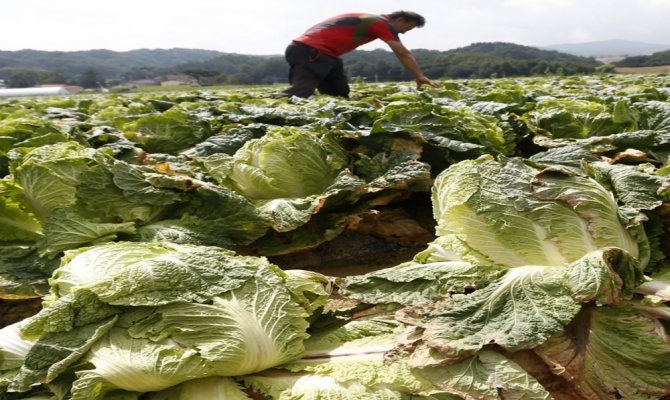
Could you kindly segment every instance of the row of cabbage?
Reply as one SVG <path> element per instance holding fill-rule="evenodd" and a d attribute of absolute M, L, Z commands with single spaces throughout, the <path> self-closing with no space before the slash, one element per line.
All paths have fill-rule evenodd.
<path fill-rule="evenodd" d="M 275 97 L 276 88 L 210 92 L 16 99 L 0 102 L 0 298 L 7 302 L 43 298 L 41 311 L 0 330 L 0 394 L 5 398 L 101 399 L 294 398 L 416 399 L 503 398 L 614 398 L 657 399 L 670 395 L 669 285 L 667 213 L 670 124 L 670 77 L 661 75 L 449 81 L 420 93 L 402 84 L 358 85 L 351 100 L 320 96 L 307 99 Z M 431 192 L 436 235 L 411 261 L 364 275 L 335 278 L 312 272 L 280 269 L 265 258 L 316 247 L 361 224 L 354 222 L 378 217 L 415 195 Z M 412 234 L 404 219 L 395 234 Z"/>

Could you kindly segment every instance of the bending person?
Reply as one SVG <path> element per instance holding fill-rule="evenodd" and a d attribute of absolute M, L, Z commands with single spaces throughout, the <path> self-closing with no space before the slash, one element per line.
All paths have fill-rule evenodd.
<path fill-rule="evenodd" d="M 424 75 L 411 52 L 400 41 L 399 34 L 405 33 L 416 27 L 425 26 L 425 18 L 416 13 L 407 11 L 398 11 L 387 15 L 378 15 L 358 13 L 343 14 L 328 19 L 313 26 L 287 46 L 285 56 L 290 67 L 289 76 L 290 86 L 281 93 L 286 96 L 310 97 L 317 88 L 320 93 L 348 98 L 350 91 L 342 60 L 340 56 L 364 44 L 377 39 L 385 41 L 404 67 L 414 76 L 418 88 L 425 84 L 435 87 L 440 86 Z"/>

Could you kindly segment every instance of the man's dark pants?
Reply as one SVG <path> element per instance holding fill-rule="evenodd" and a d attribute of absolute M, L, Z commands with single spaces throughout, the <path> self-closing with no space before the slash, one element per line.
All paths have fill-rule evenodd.
<path fill-rule="evenodd" d="M 289 83 L 292 85 L 281 93 L 288 96 L 308 97 L 312 95 L 317 88 L 320 93 L 348 98 L 349 90 L 348 80 L 345 74 L 342 60 L 340 58 L 331 56 L 316 49 L 300 43 L 294 42 L 287 47 L 285 54 L 286 59 L 290 67 L 289 74 Z"/>

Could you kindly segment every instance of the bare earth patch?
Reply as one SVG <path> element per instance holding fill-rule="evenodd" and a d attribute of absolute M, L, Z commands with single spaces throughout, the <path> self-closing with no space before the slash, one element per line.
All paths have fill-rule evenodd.
<path fill-rule="evenodd" d="M 633 73 L 631 74 L 640 73 L 666 73 L 670 72 L 670 65 L 665 65 L 661 66 L 641 67 L 618 67 L 614 69 L 618 73 Z"/>

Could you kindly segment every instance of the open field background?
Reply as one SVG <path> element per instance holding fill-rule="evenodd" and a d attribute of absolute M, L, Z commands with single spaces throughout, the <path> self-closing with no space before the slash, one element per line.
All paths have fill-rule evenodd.
<path fill-rule="evenodd" d="M 670 65 L 661 65 L 663 66 L 639 67 L 618 67 L 614 69 L 618 73 L 637 74 L 660 73 L 670 73 Z"/>

